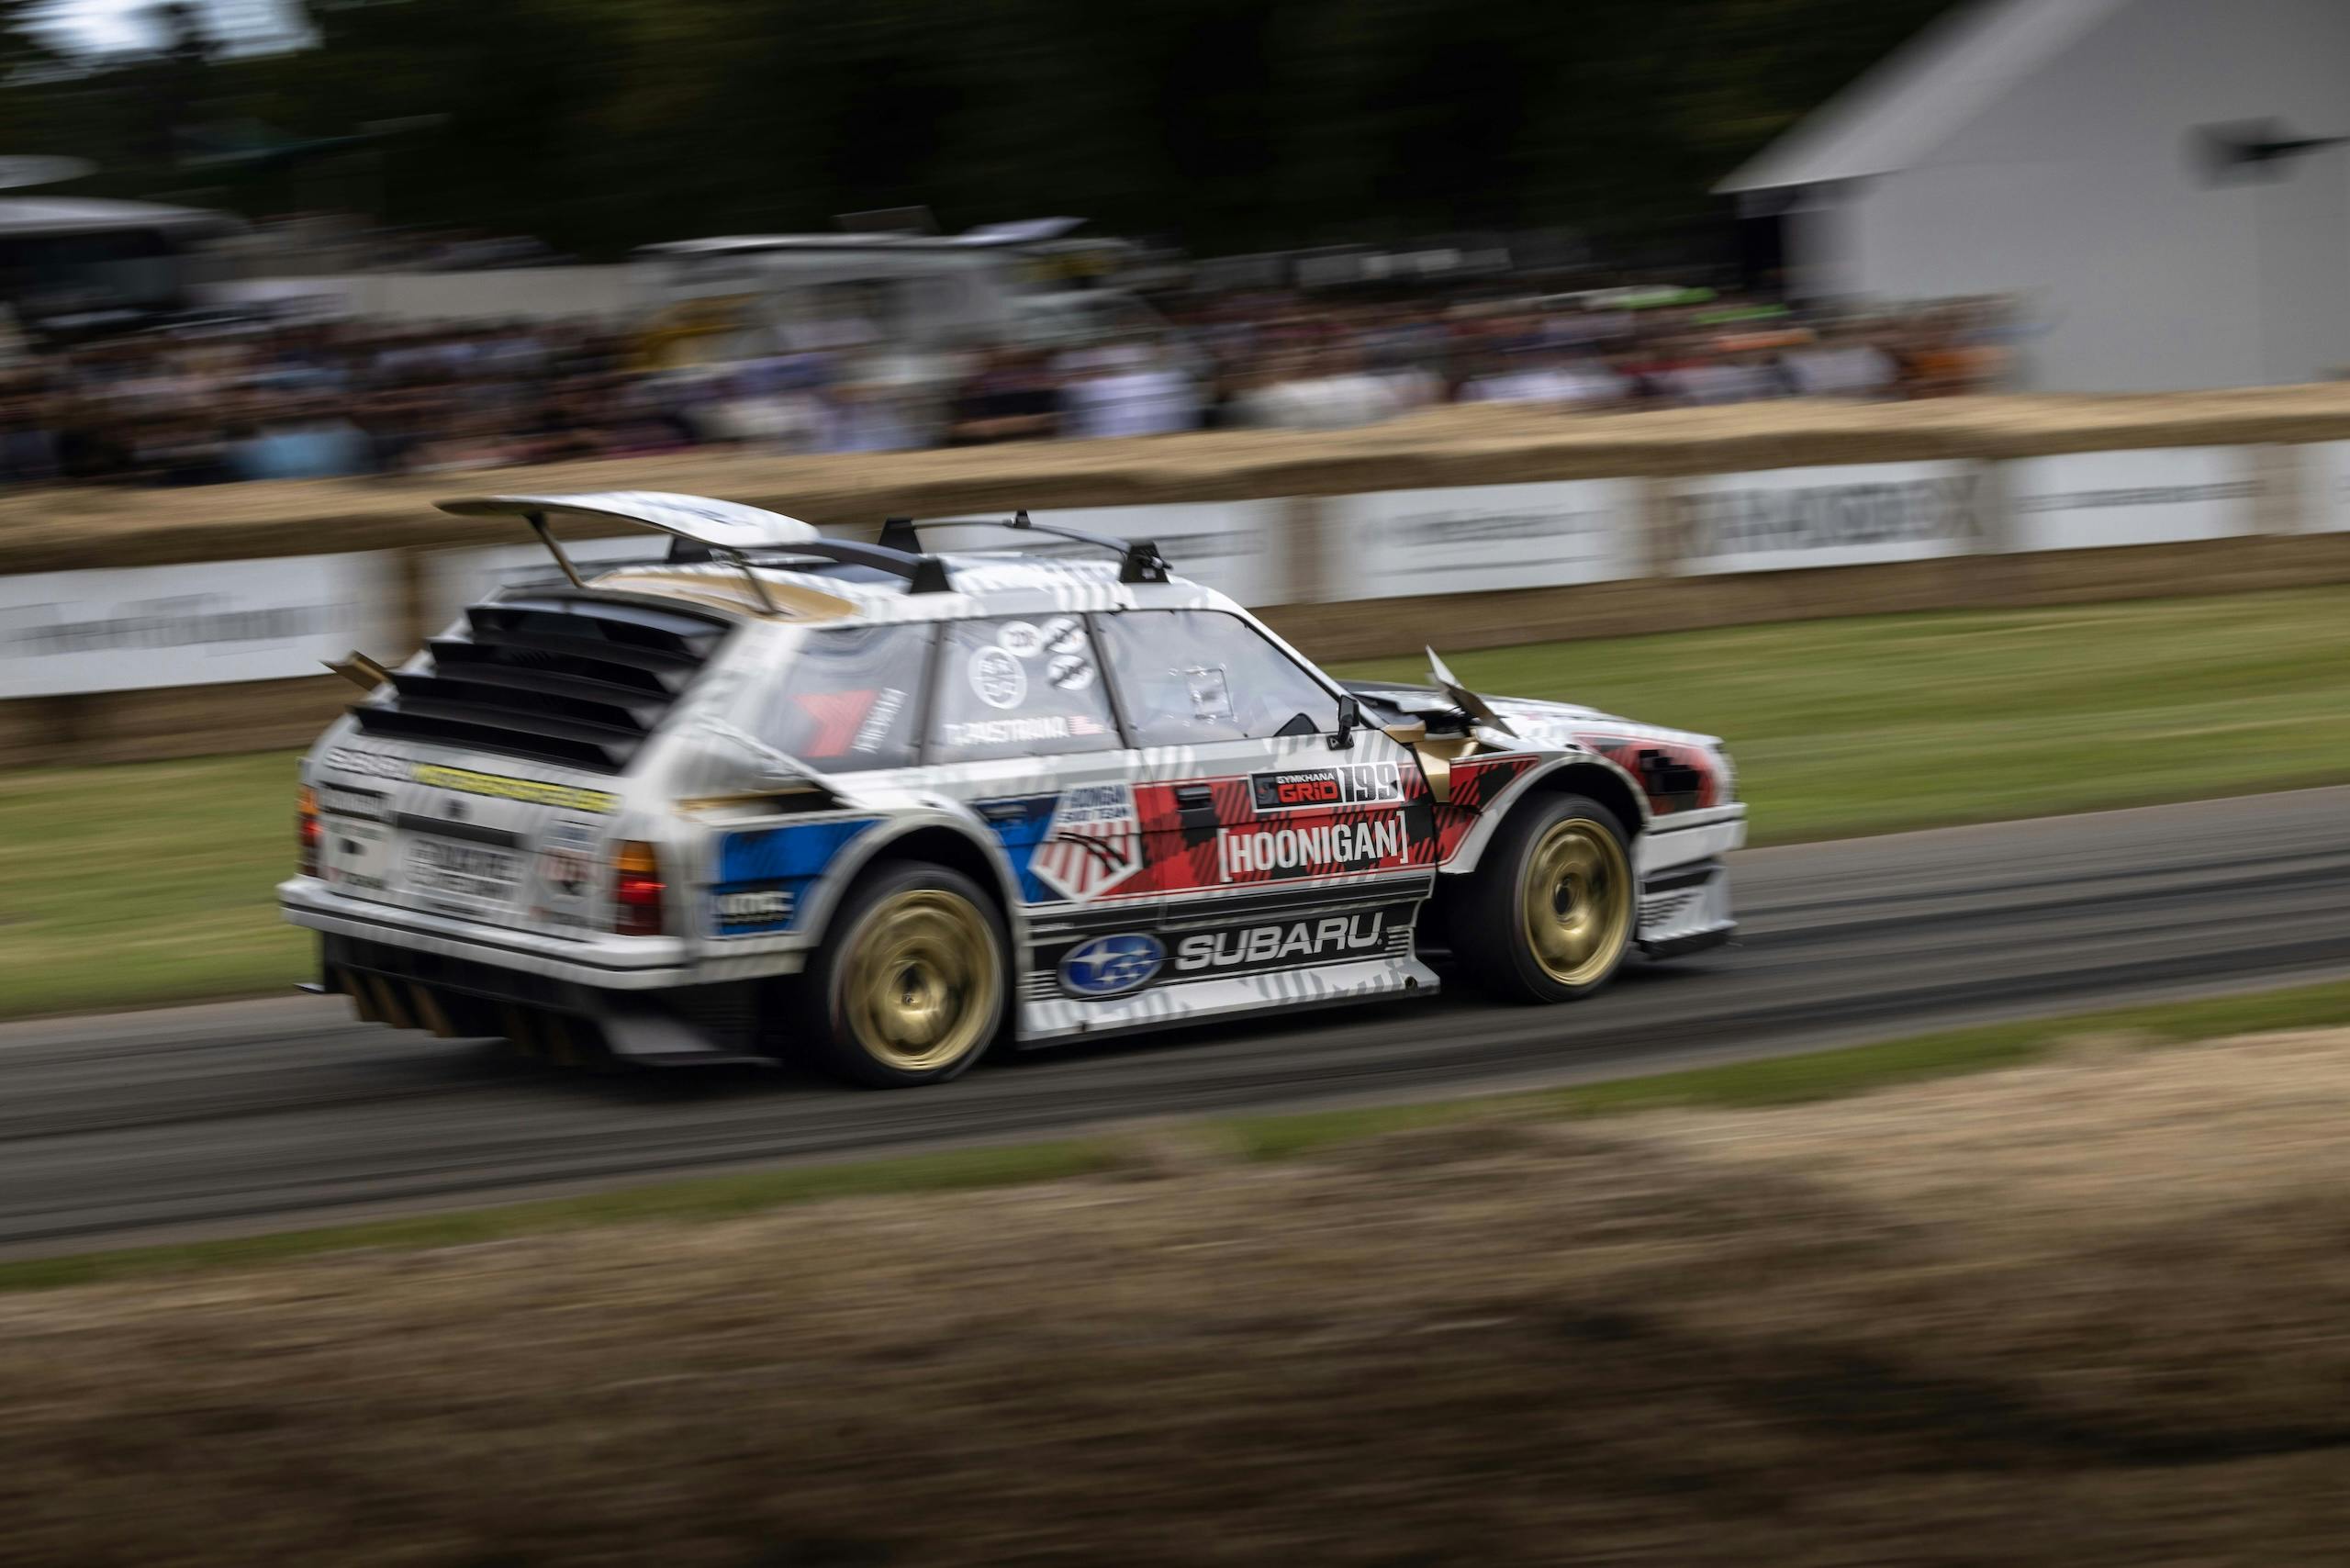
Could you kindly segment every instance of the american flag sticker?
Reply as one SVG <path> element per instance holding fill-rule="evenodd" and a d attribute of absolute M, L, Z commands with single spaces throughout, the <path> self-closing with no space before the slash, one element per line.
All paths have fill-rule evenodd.
<path fill-rule="evenodd" d="M 1083 902 L 1102 895 L 1138 872 L 1143 863 L 1142 836 L 1131 787 L 1125 784 L 1080 786 L 1065 790 L 1057 801 L 1051 820 L 1031 860 L 1031 870 L 1046 887 L 1070 900 Z"/>

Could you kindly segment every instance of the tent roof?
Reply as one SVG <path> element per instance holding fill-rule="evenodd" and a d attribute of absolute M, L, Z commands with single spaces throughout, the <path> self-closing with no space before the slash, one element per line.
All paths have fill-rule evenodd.
<path fill-rule="evenodd" d="M 1994 104 L 2001 95 L 2132 0 L 1978 0 L 1930 26 L 1715 187 L 1721 194 L 1795 186 L 1880 174 L 1910 166 Z"/>

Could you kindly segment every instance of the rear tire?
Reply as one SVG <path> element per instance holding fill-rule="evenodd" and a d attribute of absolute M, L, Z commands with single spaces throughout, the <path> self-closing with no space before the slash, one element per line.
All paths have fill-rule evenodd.
<path fill-rule="evenodd" d="M 1608 809 L 1583 796 L 1562 794 L 1525 799 L 1504 819 L 1453 908 L 1451 926 L 1455 961 L 1472 980 L 1498 999 L 1525 1003 L 1549 1003 L 1579 999 L 1600 990 L 1616 972 L 1631 946 L 1639 899 L 1625 830 Z"/>
<path fill-rule="evenodd" d="M 942 866 L 908 862 L 879 866 L 854 885 L 834 915 L 828 938 L 804 974 L 803 1000 L 817 1014 L 813 1053 L 819 1065 L 852 1082 L 878 1089 L 944 1082 L 957 1076 L 986 1052 L 1002 1025 L 1008 1004 L 1008 943 L 1002 921 L 991 900 L 968 877 Z"/>

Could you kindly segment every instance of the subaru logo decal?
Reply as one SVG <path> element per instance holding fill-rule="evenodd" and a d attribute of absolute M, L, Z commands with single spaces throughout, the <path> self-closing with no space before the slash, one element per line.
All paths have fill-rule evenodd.
<path fill-rule="evenodd" d="M 1093 938 L 1069 951 L 1059 965 L 1060 987 L 1070 995 L 1092 998 L 1115 996 L 1137 990 L 1150 981 L 1161 968 L 1166 953 L 1158 940 L 1145 934 L 1122 934 Z"/>

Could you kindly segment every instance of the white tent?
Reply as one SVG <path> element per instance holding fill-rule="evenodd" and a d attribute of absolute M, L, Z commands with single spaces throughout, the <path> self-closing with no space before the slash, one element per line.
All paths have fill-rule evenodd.
<path fill-rule="evenodd" d="M 1759 210 L 1785 210 L 1790 278 L 1800 292 L 1897 298 L 1985 294 L 2016 295 L 2039 334 L 2023 345 L 2029 381 L 2056 390 L 2132 390 L 2308 380 L 2350 366 L 2350 148 L 2333 140 L 2350 135 L 2350 5 L 2342 0 L 1986 0 L 1932 27 L 1722 184 Z"/>

